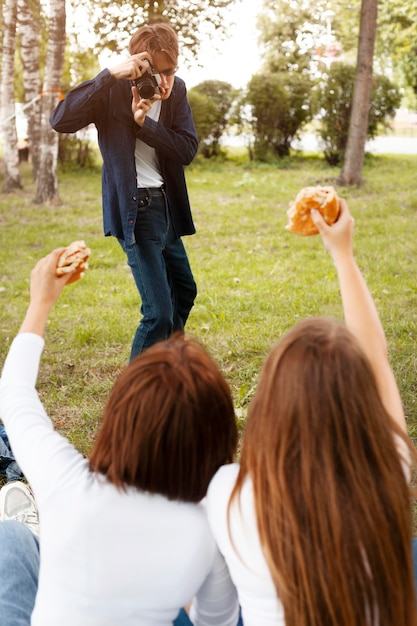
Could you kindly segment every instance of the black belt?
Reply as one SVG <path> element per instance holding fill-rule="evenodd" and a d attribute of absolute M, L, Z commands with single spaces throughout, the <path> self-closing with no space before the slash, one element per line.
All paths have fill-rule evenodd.
<path fill-rule="evenodd" d="M 165 195 L 165 188 L 163 184 L 161 187 L 153 188 L 138 188 L 137 191 L 139 200 L 140 199 L 144 199 L 152 197 L 159 197 Z"/>

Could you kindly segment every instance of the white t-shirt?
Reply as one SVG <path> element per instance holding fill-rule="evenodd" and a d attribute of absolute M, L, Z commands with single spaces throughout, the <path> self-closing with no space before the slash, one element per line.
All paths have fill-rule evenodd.
<path fill-rule="evenodd" d="M 195 596 L 192 618 L 196 626 L 235 626 L 238 614 L 236 594 L 223 559 L 219 553 L 209 528 L 204 504 L 181 503 L 130 488 L 125 492 L 118 490 L 101 476 L 90 472 L 87 461 L 67 440 L 54 430 L 35 389 L 40 357 L 43 349 L 43 339 L 36 334 L 25 333 L 17 336 L 12 345 L 4 367 L 0 387 L 0 417 L 3 421 L 15 456 L 34 492 L 40 515 L 40 571 L 38 592 L 31 624 L 37 626 L 171 626 L 180 609 Z"/>
<path fill-rule="evenodd" d="M 252 482 L 247 478 L 238 499 L 234 500 L 230 513 L 230 535 L 227 515 L 228 503 L 239 472 L 239 464 L 231 464 L 220 468 L 215 475 L 210 484 L 207 495 L 207 511 L 210 525 L 220 550 L 227 562 L 232 579 L 238 591 L 244 626 L 285 626 L 283 607 L 278 598 L 259 539 L 255 511 Z"/>
<path fill-rule="evenodd" d="M 155 149 L 139 139 L 136 139 L 135 148 L 135 160 L 137 176 L 137 188 L 157 188 L 162 186 L 164 182 L 160 170 L 159 163 Z M 157 100 L 152 106 L 146 115 L 151 119 L 158 121 L 161 109 L 161 101 Z"/>

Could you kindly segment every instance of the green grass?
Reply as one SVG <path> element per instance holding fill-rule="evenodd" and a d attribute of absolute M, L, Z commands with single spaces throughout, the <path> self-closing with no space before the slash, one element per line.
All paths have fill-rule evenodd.
<path fill-rule="evenodd" d="M 184 239 L 200 292 L 188 323 L 188 332 L 202 340 L 220 365 L 231 386 L 239 419 L 243 425 L 249 400 L 253 394 L 259 369 L 270 348 L 296 320 L 312 315 L 342 316 L 335 270 L 318 237 L 300 238 L 285 231 L 287 205 L 302 186 L 333 183 L 340 169 L 328 166 L 321 157 L 294 155 L 275 164 L 252 164 L 237 150 L 225 161 L 207 163 L 199 160 L 186 170 L 197 234 Z M 39 382 L 39 392 L 56 426 L 87 455 L 109 389 L 128 358 L 133 334 L 139 319 L 139 298 L 120 246 L 114 238 L 103 238 L 101 212 L 101 182 L 99 170 L 60 172 L 61 207 L 33 205 L 34 188 L 28 166 L 22 167 L 23 189 L 14 195 L 0 195 L 0 359 L 2 363 L 23 316 L 28 301 L 29 271 L 38 259 L 55 247 L 68 244 L 74 239 L 83 238 L 92 250 L 90 268 L 81 282 L 65 289 L 49 320 Z M 417 335 L 417 282 L 416 278 L 417 192 L 415 183 L 417 156 L 367 156 L 364 171 L 366 183 L 362 188 L 339 188 L 339 194 L 347 199 L 356 224 L 355 253 L 376 301 L 387 335 L 391 361 L 401 389 L 411 436 L 417 437 L 416 341 Z"/>

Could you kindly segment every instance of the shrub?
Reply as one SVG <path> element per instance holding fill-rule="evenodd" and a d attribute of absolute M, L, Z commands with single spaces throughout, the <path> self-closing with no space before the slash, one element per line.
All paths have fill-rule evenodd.
<path fill-rule="evenodd" d="M 61 166 L 76 166 L 83 169 L 95 168 L 97 165 L 96 153 L 97 153 L 87 135 L 85 129 L 75 134 L 59 134 L 58 161 Z"/>
<path fill-rule="evenodd" d="M 313 113 L 313 109 L 310 94 L 313 82 L 309 77 L 295 73 L 276 72 L 254 75 L 249 82 L 245 102 L 250 105 L 252 117 L 252 128 L 254 136 L 254 155 L 257 160 L 266 161 L 271 157 L 283 157 L 289 154 L 292 143 L 305 123 L 311 120 Z"/>
<path fill-rule="evenodd" d="M 208 80 L 190 89 L 188 95 L 199 140 L 200 146 L 200 152 L 207 158 L 221 155 L 221 148 L 220 141 L 228 125 L 232 105 L 237 91 L 228 83 L 222 81 Z"/>
<path fill-rule="evenodd" d="M 355 76 L 355 66 L 344 63 L 337 62 L 332 64 L 327 73 L 320 82 L 317 92 L 318 98 L 317 103 L 320 110 L 320 122 L 319 135 L 323 143 L 325 160 L 331 165 L 337 165 L 343 161 L 347 143 L 352 99 Z M 368 128 L 368 138 L 372 139 L 377 135 L 379 127 L 388 125 L 387 119 L 393 116 L 400 103 L 401 97 L 397 88 L 387 77 L 380 75 L 374 75 L 370 101 Z"/>

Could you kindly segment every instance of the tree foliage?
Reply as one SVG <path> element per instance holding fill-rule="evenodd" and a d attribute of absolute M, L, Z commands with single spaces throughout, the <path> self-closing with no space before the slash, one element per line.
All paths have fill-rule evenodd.
<path fill-rule="evenodd" d="M 391 61 L 394 71 L 404 87 L 410 87 L 417 96 L 417 3 L 413 0 L 380 0 L 379 7 L 379 15 L 377 49 L 381 57 L 388 57 Z"/>
<path fill-rule="evenodd" d="M 352 103 L 352 98 L 355 75 L 355 66 L 341 62 L 333 64 L 326 75 L 320 80 L 317 92 L 317 104 L 321 111 L 320 127 L 318 132 L 323 144 L 325 158 L 330 165 L 338 165 L 343 161 L 347 143 Z M 394 114 L 399 105 L 401 98 L 398 88 L 385 76 L 377 74 L 373 77 L 367 132 L 367 138 L 371 139 L 376 136 L 380 127 L 388 125 L 390 119 Z"/>
<path fill-rule="evenodd" d="M 100 64 L 96 54 L 92 50 L 81 45 L 74 45 L 77 43 L 72 41 L 66 46 L 65 53 L 62 80 L 61 86 L 63 94 L 67 93 L 71 88 L 80 83 L 91 78 L 100 72 Z"/>
<path fill-rule="evenodd" d="M 293 141 L 304 124 L 312 118 L 313 112 L 311 101 L 309 97 L 314 81 L 312 70 L 316 48 L 325 28 L 325 23 L 318 24 L 317 17 L 325 5 L 325 0 L 265 0 L 258 21 L 264 64 L 261 72 L 251 78 L 247 87 L 247 94 L 244 103 L 250 105 L 252 116 L 250 120 L 254 137 L 254 155 L 256 159 L 265 160 L 288 155 Z"/>
<path fill-rule="evenodd" d="M 250 105 L 252 116 L 252 128 L 254 136 L 254 152 L 255 158 L 264 161 L 271 157 L 281 157 L 289 155 L 291 144 L 305 123 L 311 120 L 314 112 L 310 96 L 312 82 L 309 78 L 295 72 L 291 73 L 278 72 L 254 75 L 249 82 L 245 102 Z"/>
<path fill-rule="evenodd" d="M 314 49 L 314 43 L 312 30 L 314 29 L 306 3 L 299 2 L 296 9 L 293 0 L 280 0 L 276 3 L 272 0 L 265 0 L 263 10 L 259 17 L 258 24 L 261 32 L 260 41 L 263 46 L 265 64 L 270 71 L 290 71 L 308 72 L 312 53 Z"/>
<path fill-rule="evenodd" d="M 220 141 L 230 119 L 231 109 L 236 95 L 236 91 L 229 83 L 215 80 L 207 80 L 189 90 L 188 95 L 199 140 L 200 150 L 204 157 L 208 158 L 221 155 L 221 150 Z"/>
<path fill-rule="evenodd" d="M 376 116 L 374 103 L 370 104 L 375 40 L 377 28 L 377 12 L 378 0 L 351 0 L 345 3 L 338 0 L 264 0 L 264 7 L 259 20 L 261 39 L 265 53 L 265 66 L 269 72 L 286 72 L 290 86 L 293 77 L 303 75 L 307 81 L 317 74 L 320 67 L 328 68 L 342 50 L 344 60 L 350 59 L 356 63 L 353 83 L 340 84 L 322 99 L 321 106 L 330 110 L 324 113 L 324 121 L 321 133 L 325 146 L 326 159 L 336 163 L 344 157 L 343 170 L 339 180 L 347 184 L 359 184 L 363 162 L 366 138 L 374 132 L 374 119 L 368 124 L 369 111 L 371 106 Z M 263 139 L 258 126 L 256 130 L 258 149 L 263 144 L 262 153 L 272 138 Z M 339 88 L 344 97 L 340 99 L 336 95 Z M 391 105 L 387 105 L 382 115 L 383 119 Z M 392 111 L 399 105 L 395 97 Z M 399 2 L 399 0 L 380 0 L 384 2 Z M 391 89 L 385 84 L 386 95 Z"/>
<path fill-rule="evenodd" d="M 330 38 L 338 42 L 343 50 L 343 61 L 355 63 L 357 53 L 361 5 L 361 0 L 264 0 L 263 7 L 259 17 L 260 41 L 265 53 L 264 58 L 267 66 L 270 70 L 281 69 L 285 71 L 309 71 L 314 68 L 317 52 L 327 45 Z M 393 77 L 402 88 L 410 88 L 417 94 L 417 4 L 415 0 L 378 0 L 378 23 L 375 53 L 375 67 Z"/>
<path fill-rule="evenodd" d="M 344 51 L 356 50 L 359 19 L 360 0 L 264 0 L 263 7 L 258 20 L 258 26 L 260 30 L 260 43 L 264 52 L 265 64 L 270 71 L 299 71 L 308 74 L 315 70 L 317 63 L 318 52 L 336 40 L 340 43 Z"/>
<path fill-rule="evenodd" d="M 132 33 L 144 23 L 167 21 L 174 25 L 180 36 L 181 42 L 181 48 L 186 58 L 198 54 L 202 34 L 211 35 L 214 31 L 224 34 L 224 11 L 233 5 L 239 4 L 239 0 L 150 0 L 104 0 L 96 1 L 74 0 L 74 7 L 88 15 L 88 21 L 92 26 L 95 41 L 94 46 L 97 51 L 104 49 L 119 53 L 125 50 Z"/>

